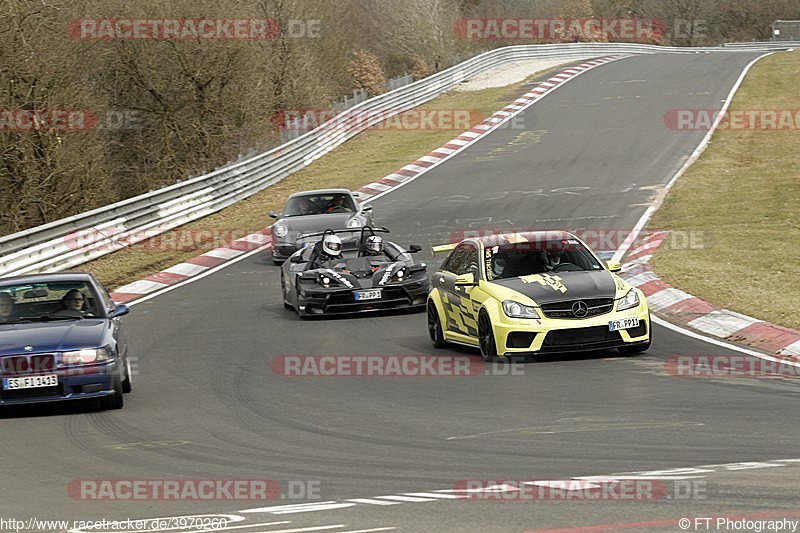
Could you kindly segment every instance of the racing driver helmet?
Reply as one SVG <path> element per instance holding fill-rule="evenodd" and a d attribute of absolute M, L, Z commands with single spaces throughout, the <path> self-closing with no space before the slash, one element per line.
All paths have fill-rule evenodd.
<path fill-rule="evenodd" d="M 341 255 L 342 243 L 341 239 L 335 235 L 325 235 L 322 246 L 323 252 L 329 256 L 334 257 L 338 257 Z"/>

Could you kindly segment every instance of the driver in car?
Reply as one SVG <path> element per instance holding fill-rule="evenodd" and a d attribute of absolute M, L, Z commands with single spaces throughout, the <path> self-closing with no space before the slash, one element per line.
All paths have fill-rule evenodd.
<path fill-rule="evenodd" d="M 91 314 L 84 310 L 85 298 L 82 292 L 77 289 L 71 289 L 62 297 L 61 301 L 62 309 L 54 313 L 53 316 L 77 317 L 84 317 Z"/>
<path fill-rule="evenodd" d="M 562 262 L 562 250 L 550 250 L 545 252 L 541 252 L 542 257 L 541 258 L 543 265 L 547 271 L 552 271 L 558 267 Z"/>
<path fill-rule="evenodd" d="M 349 211 L 349 210 L 345 204 L 345 199 L 343 195 L 336 195 L 327 208 L 327 212 L 330 213 Z"/>
<path fill-rule="evenodd" d="M 309 262 L 309 268 L 312 269 L 322 268 L 324 264 L 330 261 L 341 258 L 342 242 L 338 236 L 334 235 L 326 235 L 322 242 L 321 250 L 315 246 L 317 253 L 312 256 Z"/>
<path fill-rule="evenodd" d="M 10 322 L 14 320 L 14 303 L 12 298 L 9 294 L 4 292 L 0 292 L 0 323 L 5 323 Z"/>

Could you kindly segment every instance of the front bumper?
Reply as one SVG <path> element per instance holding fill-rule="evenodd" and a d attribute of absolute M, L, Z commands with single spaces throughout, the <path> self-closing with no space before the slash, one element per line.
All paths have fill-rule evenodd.
<path fill-rule="evenodd" d="M 273 246 L 272 251 L 273 259 L 278 260 L 284 260 L 288 259 L 291 255 L 299 249 L 295 244 L 290 244 L 279 242 Z"/>
<path fill-rule="evenodd" d="M 58 378 L 58 385 L 54 387 L 45 387 L 11 390 L 4 390 L 0 380 L 0 405 L 14 405 L 61 401 L 86 399 L 104 397 L 115 393 L 114 384 L 119 365 L 115 362 L 84 369 L 56 370 L 47 374 L 56 374 Z M 26 377 L 22 374 L 7 375 L 3 374 L 1 378 Z"/>
<path fill-rule="evenodd" d="M 370 288 L 346 289 L 335 288 L 327 289 L 321 288 L 303 289 L 298 296 L 298 314 L 305 316 L 327 316 L 353 314 L 398 309 L 424 308 L 426 304 L 428 288 L 427 278 L 416 281 L 410 281 L 404 284 L 393 284 L 374 288 L 383 290 L 381 299 L 355 301 L 355 291 L 370 290 Z"/>
<path fill-rule="evenodd" d="M 502 317 L 497 323 L 493 323 L 495 340 L 498 351 L 507 355 L 520 354 L 548 354 L 603 350 L 628 346 L 643 345 L 649 342 L 651 334 L 651 324 L 647 304 L 641 304 L 637 307 L 620 312 L 612 312 L 586 319 L 515 319 L 507 317 L 501 312 Z M 609 321 L 635 317 L 639 319 L 639 327 L 611 332 L 608 327 Z"/>

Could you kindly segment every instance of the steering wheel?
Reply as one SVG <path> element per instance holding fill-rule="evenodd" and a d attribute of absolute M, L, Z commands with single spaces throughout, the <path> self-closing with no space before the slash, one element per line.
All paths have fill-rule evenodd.
<path fill-rule="evenodd" d="M 581 270 L 578 266 L 572 263 L 566 262 L 564 262 L 552 268 L 552 271 L 555 272 L 560 271 L 561 267 L 565 267 L 568 266 L 573 267 L 572 271 L 576 271 Z"/>
<path fill-rule="evenodd" d="M 329 208 L 328 212 L 331 213 L 336 213 L 347 212 L 349 211 L 346 207 L 342 206 L 334 206 L 330 208 Z"/>

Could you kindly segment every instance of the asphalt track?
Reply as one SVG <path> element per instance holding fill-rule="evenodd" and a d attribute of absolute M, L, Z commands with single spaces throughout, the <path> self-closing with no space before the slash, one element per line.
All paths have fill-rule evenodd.
<path fill-rule="evenodd" d="M 763 514 L 771 518 L 798 517 L 798 461 L 774 462 L 799 457 L 800 428 L 795 424 L 800 392 L 793 380 L 676 378 L 664 371 L 668 356 L 731 354 L 728 350 L 656 326 L 653 347 L 643 356 L 628 358 L 612 353 L 544 358 L 514 366 L 516 376 L 489 367 L 481 375 L 457 377 L 283 377 L 272 372 L 271 361 L 280 355 L 375 355 L 432 354 L 422 313 L 304 322 L 281 306 L 278 269 L 255 255 L 205 278 L 135 306 L 126 321 L 133 353 L 139 356 L 137 380 L 122 412 L 98 412 L 87 406 L 41 406 L 3 411 L 0 498 L 0 518 L 117 519 L 217 513 L 284 504 L 332 502 L 327 508 L 283 515 L 267 510 L 247 514 L 238 531 L 438 531 L 523 531 L 611 524 L 607 531 L 631 528 L 675 532 L 680 517 Z M 566 84 L 521 115 L 523 129 L 502 128 L 419 179 L 374 202 L 378 221 L 391 228 L 399 243 L 445 243 L 454 232 L 480 228 L 631 228 L 699 142 L 704 132 L 671 132 L 662 121 L 670 108 L 718 108 L 753 53 L 631 57 L 597 68 Z M 726 464 L 766 460 L 766 464 L 702 468 L 703 497 L 630 502 L 486 502 L 419 496 L 390 499 L 376 497 L 450 489 L 462 479 L 562 480 L 572 477 Z M 67 495 L 70 481 L 86 479 L 219 479 L 318 481 L 320 500 L 257 502 L 217 501 L 80 501 Z M 435 354 L 469 356 L 479 362 L 476 352 L 456 349 Z"/>

